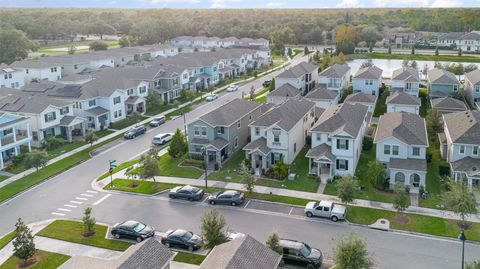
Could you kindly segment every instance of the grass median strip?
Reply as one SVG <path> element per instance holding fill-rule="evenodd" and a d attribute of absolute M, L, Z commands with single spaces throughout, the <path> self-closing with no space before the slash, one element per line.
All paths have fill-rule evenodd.
<path fill-rule="evenodd" d="M 35 269 L 54 269 L 59 267 L 69 259 L 70 259 L 70 256 L 64 255 L 62 254 L 49 252 L 37 249 L 34 258 L 36 259 L 36 263 L 24 268 Z M 4 262 L 0 267 L 0 269 L 12 269 L 21 268 L 17 265 L 23 261 L 14 256 L 12 256 Z"/>
<path fill-rule="evenodd" d="M 1 188 L 0 189 L 0 202 L 2 202 L 21 192 L 54 176 L 70 168 L 75 166 L 84 161 L 90 158 L 90 152 L 93 150 L 111 142 L 121 137 L 121 134 L 98 144 L 87 149 L 83 150 L 63 159 L 38 170 L 37 172 L 32 173 L 9 184 Z"/>
<path fill-rule="evenodd" d="M 83 237 L 83 229 L 84 231 L 83 223 L 79 221 L 65 220 L 56 220 L 40 231 L 37 235 L 50 238 L 91 246 L 113 250 L 120 251 L 124 251 L 133 244 L 124 241 L 114 240 L 105 238 L 107 231 L 108 227 L 103 225 L 96 224 L 95 227 L 96 231 L 94 235 L 87 237 Z"/>
<path fill-rule="evenodd" d="M 179 186 L 179 184 L 166 183 L 147 181 L 134 180 L 124 179 L 115 179 L 113 182 L 113 188 L 110 183 L 103 188 L 106 190 L 113 190 L 131 192 L 136 193 L 149 194 L 153 194 Z"/>
<path fill-rule="evenodd" d="M 7 245 L 10 241 L 12 241 L 15 236 L 15 231 L 13 231 L 5 235 L 1 238 L 0 239 L 0 249 L 1 249 Z"/>
<path fill-rule="evenodd" d="M 182 252 L 178 252 L 174 258 L 173 260 L 177 262 L 192 264 L 196 265 L 200 265 L 206 257 L 207 256 L 192 253 Z"/>
<path fill-rule="evenodd" d="M 135 160 L 127 161 L 123 163 L 122 163 L 113 169 L 113 174 L 120 172 L 120 171 L 129 167 L 139 162 L 139 160 L 137 159 Z M 96 180 L 101 180 L 109 176 L 110 175 L 108 171 L 104 173 Z"/>

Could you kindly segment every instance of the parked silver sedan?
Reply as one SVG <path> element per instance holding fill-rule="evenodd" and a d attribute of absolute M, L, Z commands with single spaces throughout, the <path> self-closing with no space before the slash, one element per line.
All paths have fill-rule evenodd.
<path fill-rule="evenodd" d="M 227 190 L 225 191 L 211 194 L 207 199 L 208 203 L 212 205 L 219 204 L 225 204 L 235 206 L 239 205 L 243 203 L 245 199 L 245 197 L 244 193 L 234 190 Z"/>

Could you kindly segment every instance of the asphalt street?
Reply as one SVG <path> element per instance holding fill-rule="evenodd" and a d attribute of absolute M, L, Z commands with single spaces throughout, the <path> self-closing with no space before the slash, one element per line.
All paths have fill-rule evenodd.
<path fill-rule="evenodd" d="M 0 205 L 0 236 L 13 229 L 16 219 L 20 217 L 27 223 L 53 218 L 81 218 L 83 209 L 91 206 L 97 221 L 112 224 L 128 219 L 136 219 L 151 225 L 162 231 L 174 228 L 183 228 L 199 232 L 200 217 L 210 206 L 203 203 L 193 203 L 182 201 L 171 201 L 162 195 L 151 198 L 137 195 L 101 192 L 94 191 L 91 187 L 92 181 L 108 169 L 108 160 L 114 159 L 121 163 L 137 156 L 149 148 L 152 137 L 159 133 L 174 132 L 176 128 L 184 129 L 183 116 L 166 123 L 160 127 L 148 130 L 147 134 L 130 141 L 115 142 L 109 149 L 104 149 L 92 158 L 33 188 Z M 367 239 L 369 249 L 373 254 L 379 268 L 460 268 L 461 244 L 457 241 L 373 230 L 344 223 L 333 223 L 328 220 L 304 218 L 299 209 L 273 208 L 260 203 L 253 203 L 246 208 L 219 207 L 226 218 L 230 229 L 249 234 L 263 242 L 271 232 L 276 231 L 281 237 L 304 241 L 315 247 L 319 248 L 327 254 L 331 253 L 336 238 L 345 233 L 353 231 L 363 236 Z M 229 101 L 242 95 L 242 91 L 248 93 L 251 86 L 260 88 L 263 81 L 269 79 L 283 70 L 280 70 L 242 86 L 238 91 L 231 93 L 222 93 L 219 99 L 199 106 L 186 115 L 187 122 Z M 480 259 L 480 245 L 467 243 L 466 248 L 466 260 Z M 301 60 L 298 56 L 293 62 L 298 62 Z"/>

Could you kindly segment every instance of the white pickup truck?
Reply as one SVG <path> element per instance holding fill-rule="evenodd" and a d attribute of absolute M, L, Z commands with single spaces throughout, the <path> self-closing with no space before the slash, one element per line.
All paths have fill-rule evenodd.
<path fill-rule="evenodd" d="M 327 201 L 315 201 L 317 202 L 312 201 L 307 203 L 305 207 L 305 212 L 306 216 L 310 218 L 314 216 L 328 218 L 335 222 L 339 220 L 344 220 L 346 216 L 346 206 L 337 204 Z"/>

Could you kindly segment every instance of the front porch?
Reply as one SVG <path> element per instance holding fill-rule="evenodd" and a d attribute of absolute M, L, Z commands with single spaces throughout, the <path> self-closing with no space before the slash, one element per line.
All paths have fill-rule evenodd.
<path fill-rule="evenodd" d="M 395 183 L 400 183 L 410 188 L 410 192 L 414 193 L 418 193 L 420 186 L 426 187 L 426 175 L 427 169 L 426 160 L 416 159 L 404 159 L 390 158 L 389 167 L 389 185 L 390 189 L 394 188 Z"/>
<path fill-rule="evenodd" d="M 63 117 L 60 121 L 60 135 L 69 142 L 71 142 L 74 140 L 78 139 L 82 139 L 85 135 L 85 120 L 81 118 L 74 116 L 70 116 L 68 115 Z"/>
<path fill-rule="evenodd" d="M 254 171 L 255 175 L 258 176 L 262 175 L 266 171 L 271 168 L 272 162 L 271 150 L 268 148 L 266 140 L 263 136 L 260 138 L 247 144 L 243 149 L 245 152 L 245 158 L 250 160 L 251 167 Z"/>
<path fill-rule="evenodd" d="M 331 152 L 331 147 L 327 144 L 322 144 L 309 150 L 308 151 L 305 156 L 309 159 L 309 174 L 317 177 L 322 180 L 326 180 L 331 179 L 335 176 L 335 162 L 336 158 Z"/>
<path fill-rule="evenodd" d="M 208 139 L 202 139 L 194 138 L 190 143 L 193 147 L 189 153 L 190 157 L 194 159 L 204 160 L 206 165 L 210 169 L 214 169 L 216 164 L 221 168 L 223 163 L 229 158 L 228 145 L 230 144 L 226 140 L 221 138 L 217 138 L 212 141 L 208 141 Z"/>
<path fill-rule="evenodd" d="M 146 101 L 144 98 L 137 96 L 130 96 L 125 102 L 126 107 L 126 111 L 127 115 L 129 115 L 133 113 L 142 114 L 144 114 L 146 111 Z"/>
<path fill-rule="evenodd" d="M 94 108 L 86 110 L 88 116 L 87 117 L 87 129 L 98 131 L 102 130 L 109 127 L 110 126 L 109 111 L 102 107 L 98 107 L 100 106 Z"/>

